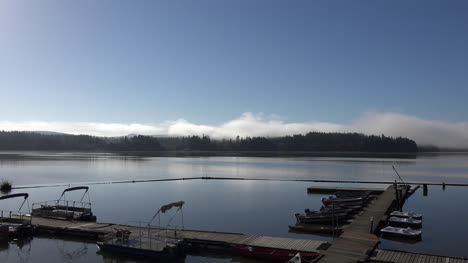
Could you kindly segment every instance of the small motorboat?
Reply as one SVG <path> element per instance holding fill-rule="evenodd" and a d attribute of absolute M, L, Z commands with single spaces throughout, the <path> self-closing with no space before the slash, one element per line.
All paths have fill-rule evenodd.
<path fill-rule="evenodd" d="M 420 239 L 421 237 L 422 231 L 420 230 L 416 230 L 409 227 L 405 228 L 401 228 L 397 227 L 388 226 L 380 230 L 383 235 L 396 236 L 396 237 L 412 239 Z"/>
<path fill-rule="evenodd" d="M 319 253 L 304 253 L 292 250 L 275 249 L 271 248 L 260 247 L 243 245 L 234 245 L 230 248 L 232 248 L 233 253 L 248 257 L 256 258 L 269 261 L 273 261 L 282 262 L 289 261 L 299 253 L 301 258 L 305 261 L 309 261 L 313 260 L 319 256 Z"/>
<path fill-rule="evenodd" d="M 397 217 L 405 218 L 409 218 L 411 217 L 415 219 L 422 220 L 423 215 L 418 213 L 410 212 L 406 212 L 394 211 L 390 213 L 390 216 Z"/>
<path fill-rule="evenodd" d="M 357 212 L 363 209 L 363 205 L 345 204 L 336 204 L 332 203 L 332 204 L 322 206 L 320 209 L 321 210 L 341 209 L 350 209 L 354 212 Z"/>
<path fill-rule="evenodd" d="M 95 222 L 96 218 L 91 209 L 91 204 L 89 194 L 89 187 L 85 186 L 78 186 L 65 189 L 60 196 L 58 200 L 48 201 L 36 203 L 33 203 L 32 214 L 33 216 L 37 216 L 58 219 L 70 220 L 85 221 L 90 221 Z M 76 191 L 78 190 L 84 190 L 84 193 L 80 200 L 81 201 L 71 201 L 65 199 L 65 194 L 72 191 Z M 88 202 L 83 202 L 84 196 L 88 196 Z"/>
<path fill-rule="evenodd" d="M 335 215 L 339 215 L 344 214 L 348 215 L 352 214 L 353 210 L 351 209 L 333 209 L 329 208 L 331 209 L 322 209 L 318 211 L 314 210 L 305 209 L 304 211 L 306 215 L 319 215 L 317 214 L 324 215 L 331 215 L 331 216 Z"/>
<path fill-rule="evenodd" d="M 339 198 L 331 196 L 328 198 L 322 198 L 322 203 L 327 206 L 331 204 L 345 204 L 362 205 L 364 204 L 366 200 L 365 199 L 361 197 L 353 198 Z"/>
<path fill-rule="evenodd" d="M 296 212 L 295 216 L 297 221 L 297 223 L 314 224 L 333 224 L 339 222 L 344 222 L 348 219 L 348 215 L 344 213 L 340 214 L 333 215 L 329 214 L 321 215 L 323 214 L 309 215 L 302 215 Z"/>
<path fill-rule="evenodd" d="M 159 221 L 161 213 L 165 213 L 175 206 L 177 209 L 176 213 L 181 211 L 184 201 L 179 201 L 162 206 L 157 212 L 146 226 L 141 227 L 141 231 L 135 234 L 128 230 L 122 229 L 115 229 L 114 233 L 107 235 L 102 242 L 97 242 L 97 246 L 101 251 L 115 254 L 119 254 L 143 258 L 150 258 L 156 260 L 173 261 L 185 258 L 187 249 L 189 245 L 188 243 L 180 239 L 163 237 L 160 233 L 165 230 L 161 227 L 155 228 L 150 225 L 154 219 L 159 216 Z"/>
<path fill-rule="evenodd" d="M 31 223 L 32 215 L 28 212 L 26 213 L 21 211 L 29 196 L 29 194 L 25 193 L 18 193 L 14 194 L 6 195 L 0 197 L 0 200 L 3 200 L 20 197 L 23 197 L 24 199 L 17 212 L 11 211 L 0 211 L 0 223 L 1 235 L 0 239 L 4 240 L 6 236 L 9 239 L 13 239 L 22 237 L 27 236 L 32 234 L 34 229 Z"/>
<path fill-rule="evenodd" d="M 391 226 L 404 227 L 421 228 L 422 222 L 422 220 L 415 219 L 411 217 L 407 218 L 395 217 L 390 217 L 388 221 Z"/>

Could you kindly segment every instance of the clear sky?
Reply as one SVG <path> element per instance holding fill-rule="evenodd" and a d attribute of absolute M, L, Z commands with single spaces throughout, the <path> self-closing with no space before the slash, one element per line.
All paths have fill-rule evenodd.
<path fill-rule="evenodd" d="M 246 112 L 274 115 L 290 122 L 325 122 L 347 124 L 369 112 L 394 113 L 430 120 L 466 124 L 468 112 L 468 1 L 375 1 L 264 1 L 258 0 L 214 1 L 142 1 L 48 0 L 36 1 L 6 0 L 0 2 L 0 121 L 18 122 L 27 121 L 61 122 L 132 123 L 147 124 L 182 119 L 198 124 L 215 125 L 237 118 Z"/>

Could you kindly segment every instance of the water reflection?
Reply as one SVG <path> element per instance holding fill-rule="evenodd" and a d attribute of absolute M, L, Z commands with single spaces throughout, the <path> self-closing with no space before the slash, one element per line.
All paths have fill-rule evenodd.
<path fill-rule="evenodd" d="M 298 158 L 261 158 L 227 157 L 173 158 L 151 157 L 128 159 L 111 156 L 92 158 L 67 156 L 58 158 L 49 156 L 40 160 L 21 159 L 17 163 L 11 155 L 9 160 L 0 164 L 0 178 L 12 180 L 15 185 L 83 182 L 212 176 L 219 177 L 253 178 L 320 179 L 392 181 L 397 178 L 390 165 L 396 161 L 398 171 L 406 181 L 449 182 L 468 183 L 468 154 L 421 156 L 416 159 L 387 159 L 302 157 Z M 195 229 L 323 240 L 332 240 L 328 237 L 288 232 L 288 225 L 295 223 L 294 213 L 301 212 L 306 208 L 319 209 L 322 195 L 307 195 L 307 186 L 338 186 L 334 184 L 316 183 L 248 181 L 200 181 L 193 181 L 91 185 L 90 192 L 94 211 L 100 222 L 125 223 L 132 221 L 148 221 L 161 205 L 177 200 L 185 200 L 184 217 L 186 228 Z M 441 186 L 428 188 L 429 196 L 424 196 L 421 188 L 406 204 L 404 209 L 424 213 L 423 241 L 415 244 L 405 244 L 385 239 L 380 247 L 422 252 L 468 256 L 462 245 L 468 235 L 463 219 L 468 217 L 464 202 L 468 197 L 467 188 L 449 187 L 444 192 Z M 32 262 L 36 259 L 47 259 L 51 262 L 138 262 L 131 259 L 98 254 L 95 244 L 72 240 L 64 241 L 50 238 L 34 238 L 29 244 L 19 245 L 15 243 L 0 248 L 0 262 Z M 16 190 L 12 192 L 30 192 L 30 203 L 55 199 L 67 186 Z M 241 258 L 232 257 L 229 253 L 220 252 L 207 255 L 189 255 L 185 262 L 248 262 Z M 11 210 L 17 208 L 17 203 L 1 202 L 2 209 Z M 380 188 L 384 185 L 371 185 L 353 184 L 343 186 Z"/>

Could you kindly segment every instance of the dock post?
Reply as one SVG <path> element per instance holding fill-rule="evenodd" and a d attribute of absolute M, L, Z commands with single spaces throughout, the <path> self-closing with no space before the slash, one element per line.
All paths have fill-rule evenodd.
<path fill-rule="evenodd" d="M 423 196 L 427 196 L 428 194 L 428 188 L 427 184 L 423 184 Z"/>
<path fill-rule="evenodd" d="M 446 187 L 446 185 L 444 181 L 442 184 L 443 191 L 445 191 Z"/>
<path fill-rule="evenodd" d="M 398 186 L 396 182 L 392 185 L 394 186 L 395 194 L 395 199 L 397 203 L 398 210 L 400 210 L 401 205 L 400 200 L 400 196 Z"/>

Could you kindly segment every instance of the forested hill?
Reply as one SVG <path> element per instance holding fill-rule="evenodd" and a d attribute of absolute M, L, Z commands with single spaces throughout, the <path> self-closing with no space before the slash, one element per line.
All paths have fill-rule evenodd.
<path fill-rule="evenodd" d="M 412 140 L 400 137 L 396 138 L 384 136 L 367 135 L 355 133 L 327 133 L 311 132 L 304 135 L 297 135 L 271 138 L 261 137 L 252 137 L 217 140 L 213 140 L 206 136 L 174 137 L 131 136 L 127 137 L 99 137 L 83 135 L 42 134 L 31 132 L 12 132 L 0 131 L 0 150 L 56 150 L 79 151 L 204 151 L 273 151 L 296 152 L 412 152 L 418 152 L 418 145 Z"/>

